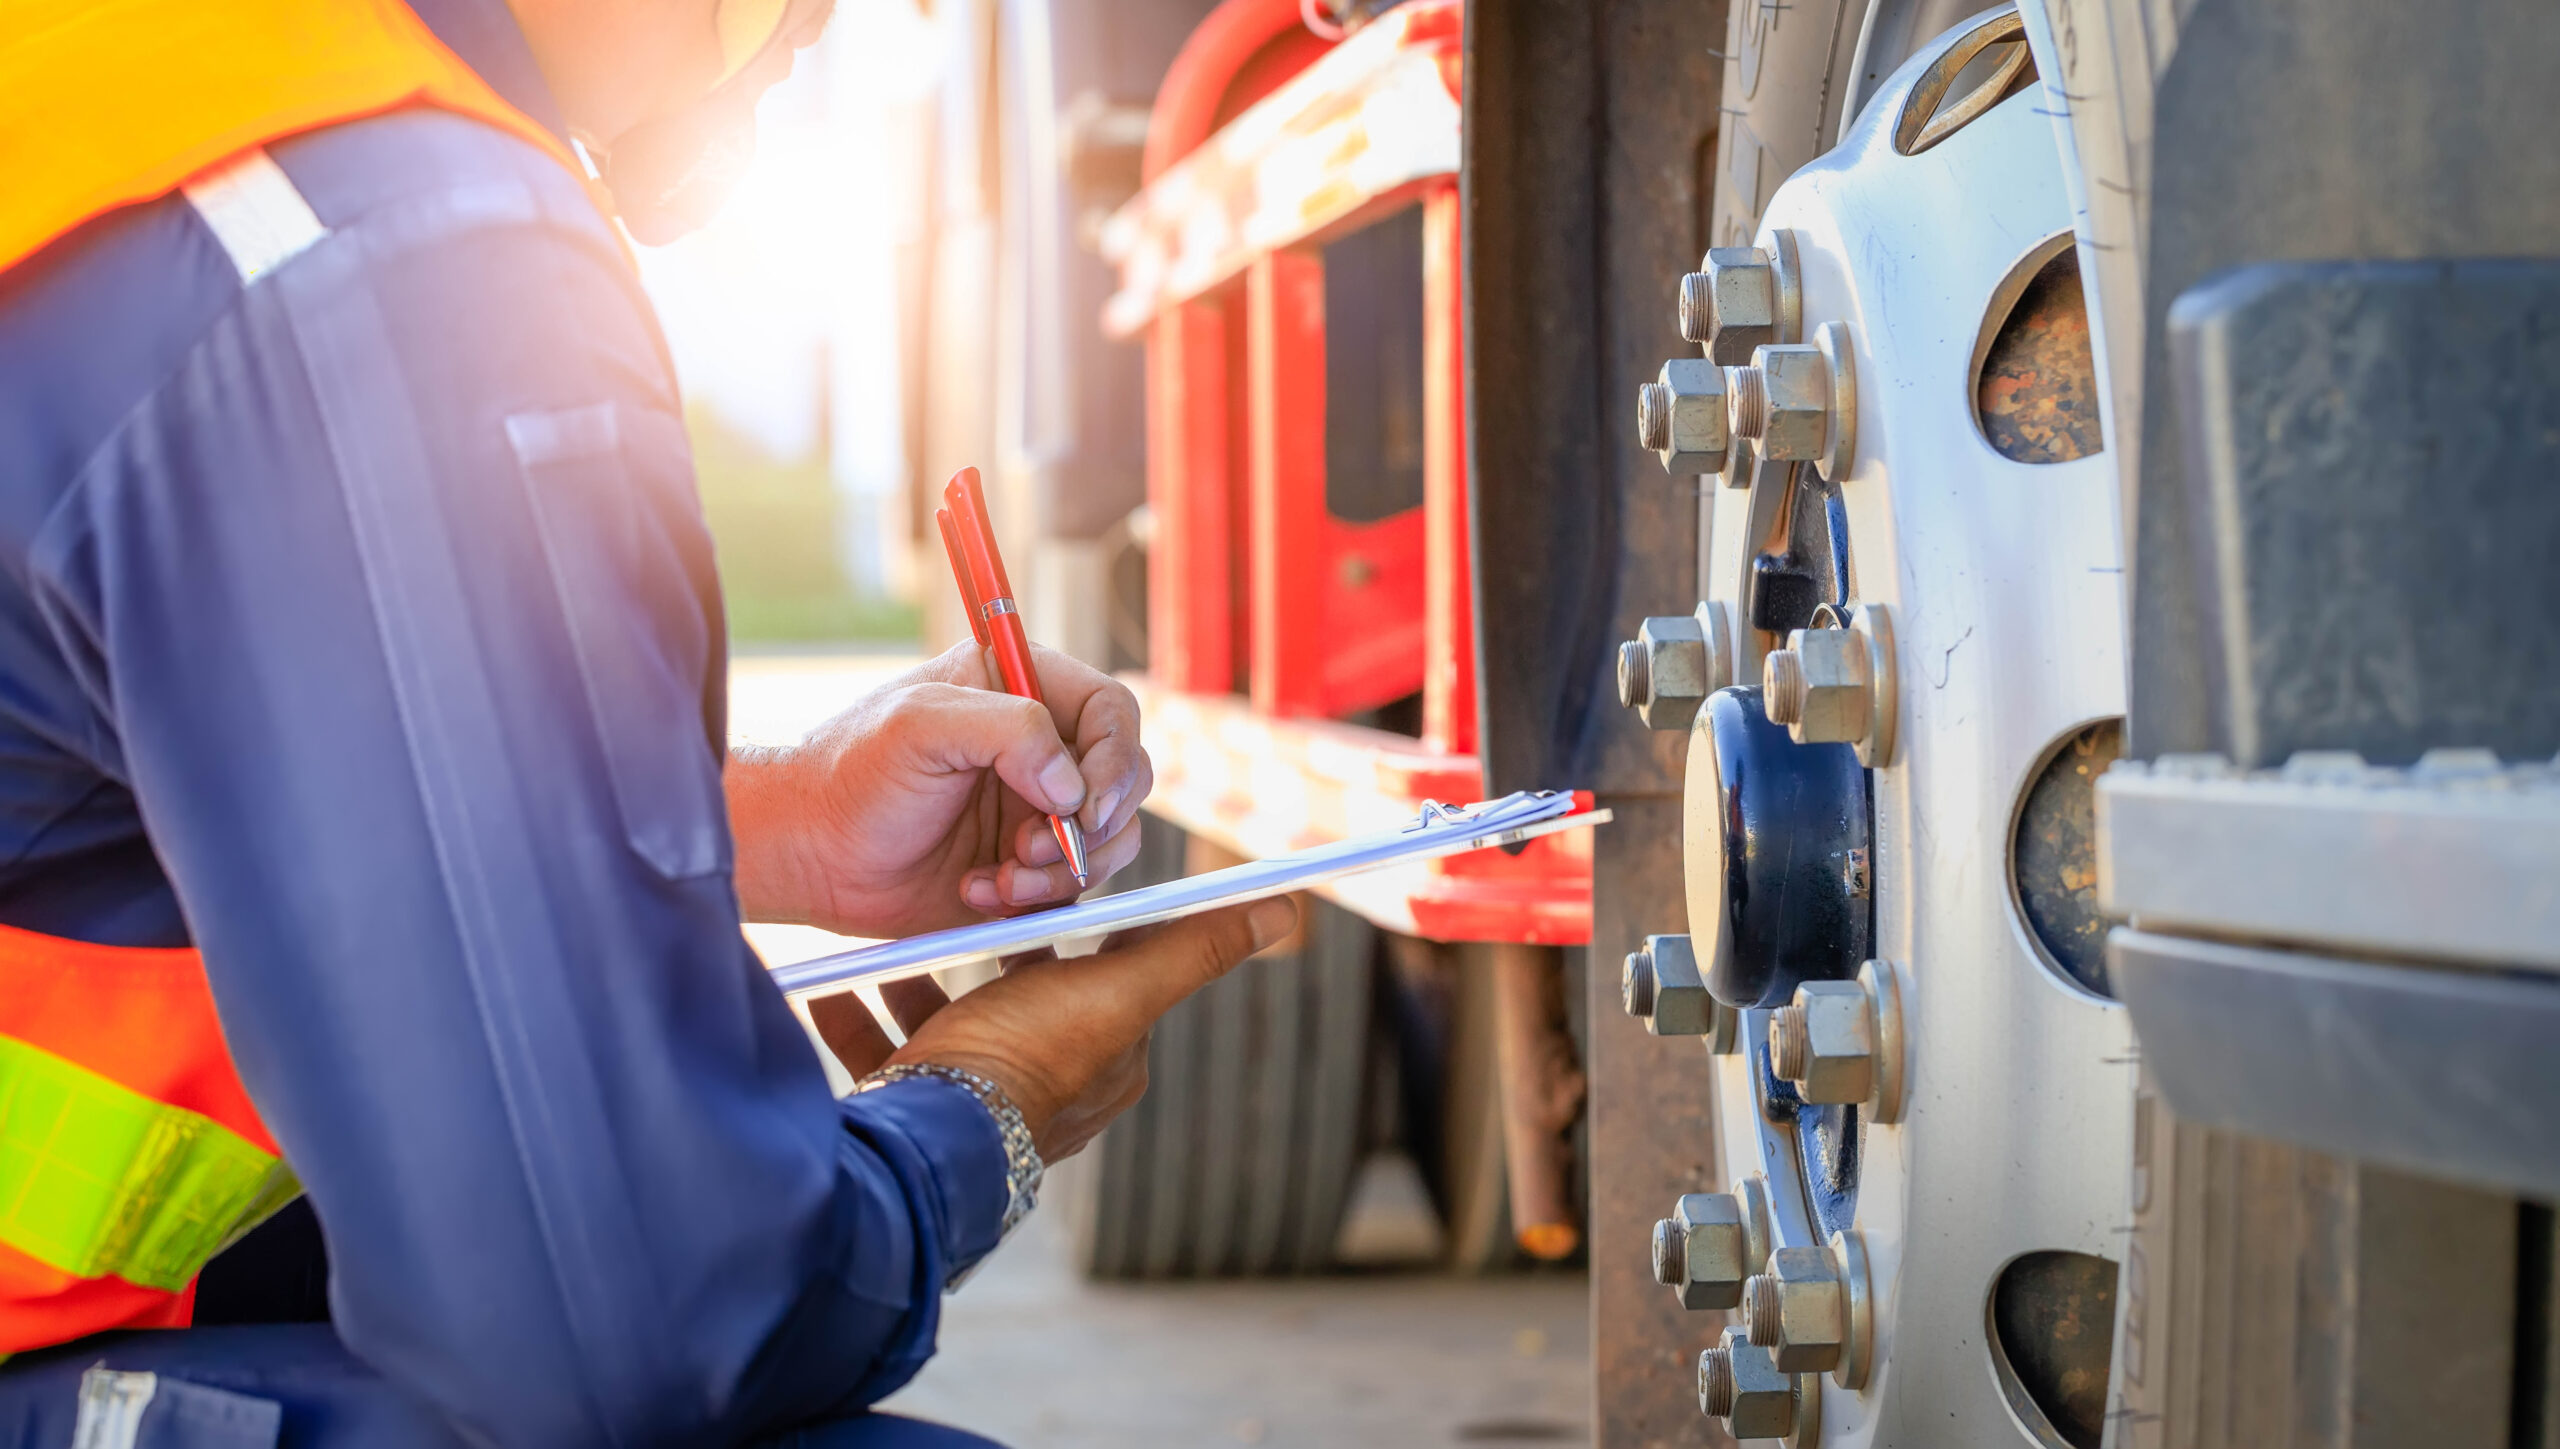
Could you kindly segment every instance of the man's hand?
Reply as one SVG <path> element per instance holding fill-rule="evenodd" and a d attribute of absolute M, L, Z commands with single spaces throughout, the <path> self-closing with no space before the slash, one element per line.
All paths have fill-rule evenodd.
<path fill-rule="evenodd" d="M 1034 646 L 1046 707 L 998 692 L 981 650 L 964 643 L 918 667 L 849 708 L 796 747 L 735 749 L 723 777 L 737 851 L 736 884 L 746 919 L 809 924 L 856 936 L 899 937 L 1069 899 L 1078 892 L 1045 815 L 1075 814 L 1086 832 L 1092 878 L 1097 883 L 1135 857 L 1138 808 L 1154 781 L 1138 737 L 1138 704 L 1126 687 L 1070 657 Z"/>
<path fill-rule="evenodd" d="M 1147 1035 L 1163 1013 L 1246 958 L 1281 941 L 1296 927 L 1297 906 L 1284 897 L 1202 914 L 1114 938 L 1095 956 L 1062 961 L 1048 957 L 1011 962 L 999 978 L 951 1002 L 928 977 L 893 983 L 882 993 L 908 1040 L 895 1051 L 860 999 L 850 991 L 810 1002 L 812 1017 L 831 1050 L 857 1079 L 887 1062 L 939 1063 L 984 1075 L 1004 1089 L 1021 1111 L 1045 1161 L 1055 1162 L 1078 1151 L 1145 1091 Z"/>

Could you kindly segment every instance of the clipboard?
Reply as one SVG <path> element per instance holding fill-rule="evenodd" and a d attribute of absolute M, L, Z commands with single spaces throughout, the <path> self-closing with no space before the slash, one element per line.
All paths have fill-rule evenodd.
<path fill-rule="evenodd" d="M 1002 957 L 1231 905 L 1294 892 L 1361 871 L 1527 841 L 1539 836 L 1606 823 L 1613 815 L 1608 809 L 1575 810 L 1575 798 L 1568 792 L 1539 790 L 1454 808 L 1427 801 L 1414 822 L 1398 830 L 1339 841 L 1147 887 L 1089 899 L 1062 908 L 914 936 L 771 968 L 772 977 L 788 996 L 860 984 L 877 985 L 991 957 Z"/>

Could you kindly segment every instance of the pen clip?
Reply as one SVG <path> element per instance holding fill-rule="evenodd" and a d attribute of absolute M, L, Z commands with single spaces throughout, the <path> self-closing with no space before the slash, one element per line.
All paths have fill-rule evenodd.
<path fill-rule="evenodd" d="M 992 636 L 983 609 L 983 602 L 975 574 L 964 551 L 952 512 L 946 508 L 936 510 L 936 518 L 975 641 L 982 649 L 992 645 Z"/>

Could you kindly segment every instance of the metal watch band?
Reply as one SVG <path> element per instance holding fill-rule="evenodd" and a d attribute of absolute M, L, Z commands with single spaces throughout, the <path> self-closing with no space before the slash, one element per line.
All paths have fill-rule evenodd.
<path fill-rule="evenodd" d="M 963 1087 L 977 1097 L 997 1126 L 1005 1153 L 1008 1199 L 1000 1230 L 1000 1238 L 1008 1236 L 1035 1205 L 1045 1168 L 1020 1110 L 1005 1091 L 989 1078 L 960 1068 L 934 1063 L 904 1063 L 884 1067 L 860 1079 L 853 1090 L 859 1094 L 900 1081 L 921 1077 L 941 1078 Z M 956 1287 L 964 1275 L 955 1275 L 947 1286 Z"/>

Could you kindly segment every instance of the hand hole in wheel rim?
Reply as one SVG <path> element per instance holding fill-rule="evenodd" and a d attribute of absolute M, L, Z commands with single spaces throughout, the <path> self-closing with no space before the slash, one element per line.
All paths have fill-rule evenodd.
<path fill-rule="evenodd" d="M 1906 100 L 1895 130 L 1895 150 L 1906 156 L 1918 155 L 1936 146 L 2035 80 L 2036 70 L 2024 37 L 2022 22 L 2014 10 L 1989 19 L 1949 47 L 1924 72 Z"/>
<path fill-rule="evenodd" d="M 2069 731 L 2045 753 L 2020 796 L 2011 830 L 2010 875 L 2013 900 L 2045 965 L 2080 989 L 2113 999 L 2105 954 L 2105 937 L 2113 922 L 2100 911 L 2095 872 L 2094 787 L 2097 779 L 2122 752 L 2122 721 L 2109 717 Z"/>
<path fill-rule="evenodd" d="M 1986 1340 L 1995 1380 L 2020 1427 L 2044 1449 L 2100 1449 L 2111 1368 L 2118 1266 L 2110 1259 L 2072 1251 L 2041 1249 L 2015 1257 L 1995 1275 L 1986 1298 Z"/>
<path fill-rule="evenodd" d="M 2063 463 L 2103 451 L 2103 435 L 2088 312 L 2073 233 L 2063 231 L 2029 249 L 2005 275 L 1988 300 L 1974 350 L 1970 402 L 1979 432 L 1992 449 L 2012 461 L 2033 464 Z"/>

